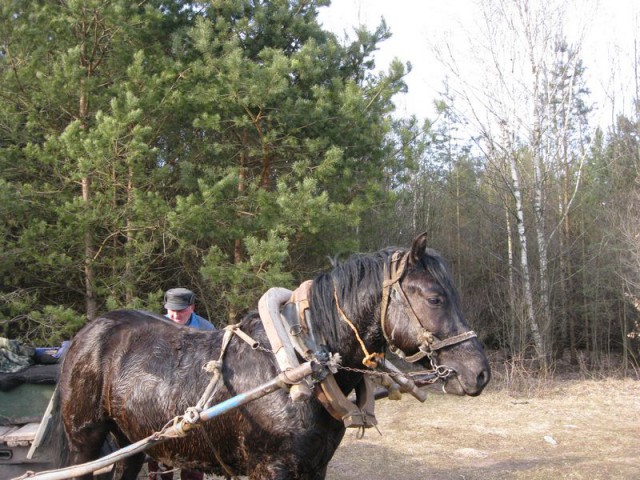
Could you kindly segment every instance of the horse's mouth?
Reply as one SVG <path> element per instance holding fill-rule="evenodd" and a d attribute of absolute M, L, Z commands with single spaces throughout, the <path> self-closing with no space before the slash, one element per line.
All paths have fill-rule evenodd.
<path fill-rule="evenodd" d="M 459 396 L 463 396 L 468 395 L 464 387 L 456 375 L 444 381 L 442 388 L 443 392 L 447 394 Z M 479 394 L 479 392 L 474 394 L 474 396 Z"/>
<path fill-rule="evenodd" d="M 464 382 L 458 374 L 454 374 L 445 380 L 443 386 L 443 391 L 448 394 L 459 396 L 470 396 L 474 397 L 480 395 L 487 384 L 489 380 L 489 376 L 488 372 L 482 372 L 476 379 L 475 384 L 471 385 Z"/>

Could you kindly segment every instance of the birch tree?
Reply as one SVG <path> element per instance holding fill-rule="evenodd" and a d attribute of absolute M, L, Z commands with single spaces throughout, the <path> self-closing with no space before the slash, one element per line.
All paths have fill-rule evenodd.
<path fill-rule="evenodd" d="M 470 50 L 463 55 L 450 45 L 439 51 L 440 59 L 451 69 L 452 87 L 464 104 L 460 109 L 481 139 L 478 145 L 485 154 L 488 172 L 506 172 L 509 177 L 497 176 L 511 193 L 505 207 L 516 231 L 504 228 L 508 235 L 514 235 L 518 255 L 504 254 L 505 258 L 518 259 L 517 264 L 506 267 L 518 274 L 517 294 L 510 297 L 522 299 L 524 317 L 536 358 L 542 368 L 547 367 L 552 349 L 553 324 L 552 311 L 551 255 L 557 252 L 556 243 L 563 216 L 567 216 L 570 209 L 572 196 L 568 194 L 560 212 L 554 192 L 564 164 L 568 190 L 577 188 L 581 165 L 580 161 L 562 164 L 562 159 L 576 152 L 565 150 L 574 146 L 566 141 L 575 115 L 576 84 L 581 74 L 579 37 L 570 43 L 563 29 L 568 7 L 561 2 L 516 1 L 480 1 L 481 18 L 476 26 L 479 34 L 468 42 Z M 511 312 L 521 311 L 518 306 L 512 304 Z M 515 348 L 521 351 L 527 348 L 526 343 Z M 470 71 L 468 62 L 476 68 Z"/>

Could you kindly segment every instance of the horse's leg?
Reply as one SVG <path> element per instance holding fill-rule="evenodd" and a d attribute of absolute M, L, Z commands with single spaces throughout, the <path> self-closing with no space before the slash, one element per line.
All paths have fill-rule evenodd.
<path fill-rule="evenodd" d="M 326 476 L 328 464 L 313 473 L 293 474 L 283 465 L 278 462 L 273 463 L 257 464 L 249 474 L 249 479 L 254 480 L 324 480 Z"/>
<path fill-rule="evenodd" d="M 124 461 L 124 469 L 120 480 L 135 480 L 137 477 L 141 469 L 145 459 L 145 453 L 140 453 L 127 458 Z"/>
<path fill-rule="evenodd" d="M 142 452 L 126 458 L 114 465 L 116 475 L 112 477 L 115 480 L 135 480 L 138 476 L 145 460 L 146 454 Z M 123 435 L 118 428 L 113 434 L 115 438 L 115 443 L 112 438 L 108 438 L 103 447 L 103 456 L 128 446 L 132 443 Z"/>
<path fill-rule="evenodd" d="M 327 472 L 328 465 L 321 469 L 322 470 L 317 471 L 313 477 L 313 480 L 325 480 Z"/>
<path fill-rule="evenodd" d="M 108 435 L 108 431 L 94 427 L 94 431 L 88 434 L 84 432 L 68 442 L 70 443 L 69 465 L 77 465 L 89 462 L 105 456 L 113 452 L 130 444 L 130 442 L 118 440 L 118 444 L 113 443 L 112 439 Z M 113 465 L 112 470 L 95 478 L 92 473 L 76 478 L 84 480 L 91 480 L 96 478 L 99 480 L 135 480 L 141 470 L 145 457 L 145 453 L 138 453 L 121 461 Z M 117 436 L 119 439 L 124 437 Z M 82 441 L 78 440 L 80 437 Z"/>
<path fill-rule="evenodd" d="M 93 477 L 93 480 L 133 480 L 137 479 L 145 458 L 144 454 L 137 454 L 119 462 L 115 463 L 109 471 Z"/>
<path fill-rule="evenodd" d="M 72 466 L 89 462 L 95 460 L 100 457 L 102 447 L 107 437 L 107 430 L 98 426 L 92 425 L 92 426 L 74 431 L 73 434 L 68 436 L 69 450 L 69 465 Z M 75 478 L 83 480 L 90 480 L 94 477 L 92 473 L 91 473 Z"/>

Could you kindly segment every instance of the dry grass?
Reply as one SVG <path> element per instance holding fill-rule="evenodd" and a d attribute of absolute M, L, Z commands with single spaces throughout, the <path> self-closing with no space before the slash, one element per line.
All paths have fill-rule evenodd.
<path fill-rule="evenodd" d="M 547 380 L 543 383 L 529 382 L 536 387 L 535 396 L 529 396 L 530 389 L 515 396 L 492 387 L 478 398 L 453 397 L 434 391 L 423 405 L 406 396 L 400 401 L 383 400 L 377 403 L 377 415 L 381 435 L 369 429 L 363 439 L 358 440 L 355 431 L 349 431 L 329 467 L 328 479 L 337 480 L 364 478 L 368 480 L 398 479 L 590 479 L 640 479 L 640 381 L 627 379 L 581 380 Z"/>

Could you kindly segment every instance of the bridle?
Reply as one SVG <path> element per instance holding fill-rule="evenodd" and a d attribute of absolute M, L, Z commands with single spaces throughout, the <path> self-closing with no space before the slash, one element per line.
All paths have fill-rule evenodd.
<path fill-rule="evenodd" d="M 477 336 L 475 332 L 471 330 L 442 340 L 438 339 L 434 334 L 427 329 L 413 309 L 400 283 L 407 270 L 407 264 L 410 252 L 395 251 L 392 255 L 388 263 L 385 262 L 384 268 L 382 297 L 380 322 L 382 331 L 390 351 L 409 363 L 413 363 L 425 357 L 431 357 L 432 353 L 443 348 L 466 341 Z M 397 293 L 409 319 L 420 325 L 421 329 L 417 339 L 419 344 L 418 352 L 412 355 L 408 355 L 393 343 L 393 330 L 389 337 L 386 326 L 387 320 L 387 310 L 392 290 Z"/>

